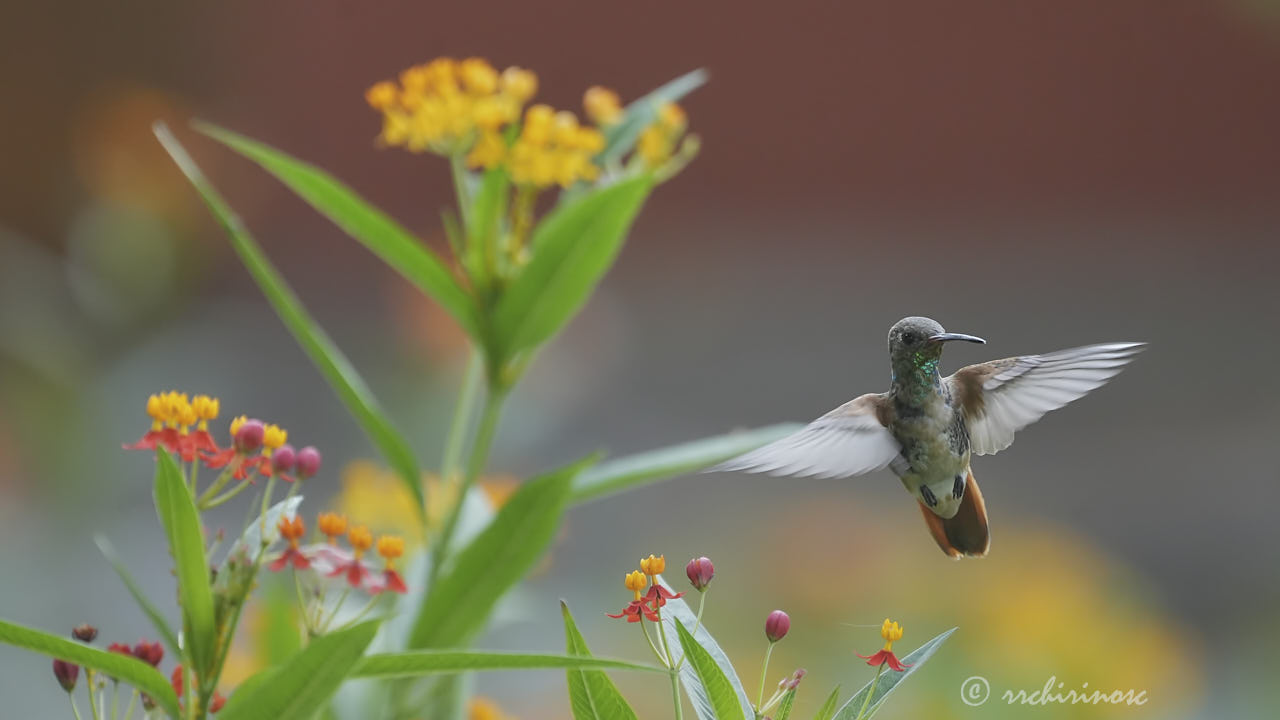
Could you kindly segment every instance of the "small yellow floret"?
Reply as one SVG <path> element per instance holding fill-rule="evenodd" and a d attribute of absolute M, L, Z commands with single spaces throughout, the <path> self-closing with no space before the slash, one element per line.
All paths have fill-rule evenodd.
<path fill-rule="evenodd" d="M 286 443 L 288 435 L 287 431 L 275 424 L 267 424 L 264 428 L 263 444 L 264 454 L 269 454 Z"/>
<path fill-rule="evenodd" d="M 634 591 L 636 599 L 640 598 L 641 591 L 647 586 L 648 582 L 646 575 L 640 571 L 633 571 L 624 577 L 624 584 L 627 589 Z"/>
<path fill-rule="evenodd" d="M 229 431 L 231 436 L 234 438 L 237 434 L 239 430 L 248 419 L 244 414 L 235 418 L 231 421 Z"/>
<path fill-rule="evenodd" d="M 640 560 L 640 570 L 647 575 L 652 576 L 660 574 L 665 571 L 665 556 L 655 556 L 651 554 L 648 558 Z"/>
<path fill-rule="evenodd" d="M 593 86 L 584 93 L 583 106 L 588 117 L 598 125 L 605 126 L 614 124 L 620 120 L 622 115 L 622 109 L 618 95 L 612 90 L 599 86 Z"/>
<path fill-rule="evenodd" d="M 373 537 L 367 526 L 359 525 L 351 528 L 348 534 L 348 539 L 354 550 L 357 555 L 361 554 L 369 549 L 373 546 Z"/>
<path fill-rule="evenodd" d="M 891 650 L 892 643 L 902 638 L 904 630 L 897 622 L 893 622 L 887 618 L 883 622 L 881 629 L 881 635 L 885 642 L 884 650 Z"/>
<path fill-rule="evenodd" d="M 348 522 L 346 516 L 335 513 L 327 512 L 318 514 L 317 526 L 321 532 L 328 537 L 331 544 L 335 542 L 337 537 L 347 533 Z"/>
<path fill-rule="evenodd" d="M 392 562 L 403 555 L 405 546 L 403 538 L 396 536 L 383 536 L 378 538 L 376 548 L 379 555 L 386 560 L 388 566 L 391 566 Z"/>

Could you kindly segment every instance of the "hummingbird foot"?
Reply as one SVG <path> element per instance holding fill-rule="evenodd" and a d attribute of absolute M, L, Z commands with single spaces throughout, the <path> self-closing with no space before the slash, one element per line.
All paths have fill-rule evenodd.
<path fill-rule="evenodd" d="M 923 502 L 930 508 L 935 508 L 938 503 L 938 499 L 928 486 L 922 484 L 920 487 L 920 492 Z"/>
<path fill-rule="evenodd" d="M 958 500 L 963 497 L 966 481 L 965 475 L 956 475 L 953 486 L 952 495 L 953 498 Z"/>

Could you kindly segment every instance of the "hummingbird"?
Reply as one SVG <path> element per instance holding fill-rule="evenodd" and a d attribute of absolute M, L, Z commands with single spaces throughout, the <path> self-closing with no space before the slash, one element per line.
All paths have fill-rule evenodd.
<path fill-rule="evenodd" d="M 711 468 L 715 471 L 746 471 L 798 477 L 843 478 L 890 468 L 919 504 L 929 533 L 943 552 L 953 558 L 986 556 L 991 543 L 985 503 L 970 466 L 971 456 L 994 454 L 1010 446 L 1016 432 L 1109 381 L 1146 346 L 1141 342 L 1120 342 L 1090 345 L 1039 355 L 1016 356 L 964 367 L 946 378 L 940 375 L 939 364 L 945 343 L 956 341 L 986 344 L 979 336 L 949 332 L 933 319 L 912 316 L 894 323 L 888 335 L 891 376 L 889 391 L 858 396 L 788 436 Z"/>

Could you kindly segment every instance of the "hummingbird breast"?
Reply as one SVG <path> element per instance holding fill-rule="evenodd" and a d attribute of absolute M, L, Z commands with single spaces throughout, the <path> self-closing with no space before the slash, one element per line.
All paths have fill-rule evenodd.
<path fill-rule="evenodd" d="M 960 507 L 970 459 L 969 438 L 962 411 L 952 405 L 945 392 L 930 393 L 921 403 L 905 402 L 895 397 L 893 405 L 893 418 L 889 428 L 902 447 L 900 456 L 891 466 L 909 492 L 934 513 L 945 518 L 953 517 Z"/>

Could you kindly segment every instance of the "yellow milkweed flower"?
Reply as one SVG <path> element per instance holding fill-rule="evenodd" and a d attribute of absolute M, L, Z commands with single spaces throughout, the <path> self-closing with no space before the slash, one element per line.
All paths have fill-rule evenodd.
<path fill-rule="evenodd" d="M 594 163 L 594 156 L 604 148 L 604 137 L 597 128 L 580 125 L 575 115 L 567 111 L 556 112 L 547 105 L 533 105 L 526 112 L 520 134 L 509 150 L 507 164 L 513 183 L 540 189 L 557 184 L 568 187 L 581 180 L 595 180 L 600 170 Z"/>
<path fill-rule="evenodd" d="M 666 103 L 659 108 L 655 121 L 644 129 L 637 140 L 636 152 L 648 167 L 655 168 L 665 164 L 671 157 L 687 126 L 687 117 L 683 110 L 674 103 Z"/>
<path fill-rule="evenodd" d="M 403 147 L 412 152 L 430 151 L 441 154 L 451 154 L 468 150 L 481 136 L 477 131 L 497 129 L 518 120 L 523 106 L 537 89 L 537 78 L 532 72 L 512 66 L 500 74 L 485 60 L 473 57 L 458 62 L 450 58 L 439 58 L 429 63 L 404 69 L 397 82 L 383 81 L 374 84 L 364 93 L 368 104 L 383 114 L 383 128 L 378 141 L 385 146 Z M 478 168 L 494 161 L 494 143 L 489 138 L 485 149 L 468 162 Z"/>

